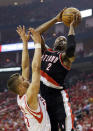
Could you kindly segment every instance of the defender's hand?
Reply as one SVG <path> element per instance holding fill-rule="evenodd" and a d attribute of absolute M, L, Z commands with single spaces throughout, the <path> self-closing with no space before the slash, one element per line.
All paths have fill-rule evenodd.
<path fill-rule="evenodd" d="M 33 39 L 34 43 L 40 43 L 41 45 L 41 37 L 39 32 L 35 31 L 35 29 L 31 28 L 29 28 L 29 30 L 31 34 L 31 38 Z"/>
<path fill-rule="evenodd" d="M 17 30 L 16 30 L 23 42 L 28 42 L 28 41 L 30 38 L 30 32 L 29 30 L 27 35 L 25 32 L 25 26 L 21 27 L 20 24 L 17 28 Z"/>

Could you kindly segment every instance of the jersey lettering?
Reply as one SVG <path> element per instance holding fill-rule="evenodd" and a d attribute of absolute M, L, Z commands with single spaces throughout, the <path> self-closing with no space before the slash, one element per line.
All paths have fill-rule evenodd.
<path fill-rule="evenodd" d="M 55 63 L 57 62 L 59 58 L 55 56 L 49 55 L 43 55 L 42 57 L 42 61 Z"/>
<path fill-rule="evenodd" d="M 42 101 L 43 105 L 46 105 L 46 102 L 41 96 L 40 99 Z"/>

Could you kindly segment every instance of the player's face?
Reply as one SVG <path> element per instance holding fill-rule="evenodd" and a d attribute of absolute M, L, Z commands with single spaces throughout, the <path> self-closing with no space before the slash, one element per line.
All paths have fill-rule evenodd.
<path fill-rule="evenodd" d="M 55 41 L 54 45 L 54 49 L 58 51 L 65 51 L 67 47 L 67 39 L 63 36 L 59 36 Z"/>

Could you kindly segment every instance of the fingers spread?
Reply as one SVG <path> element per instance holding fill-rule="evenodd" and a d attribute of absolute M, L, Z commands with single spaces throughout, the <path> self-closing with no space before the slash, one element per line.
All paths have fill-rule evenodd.
<path fill-rule="evenodd" d="M 23 24 L 23 31 L 25 31 L 25 26 Z"/>
<path fill-rule="evenodd" d="M 16 30 L 19 35 L 22 31 L 22 28 L 20 24 L 17 28 L 17 30 Z"/>

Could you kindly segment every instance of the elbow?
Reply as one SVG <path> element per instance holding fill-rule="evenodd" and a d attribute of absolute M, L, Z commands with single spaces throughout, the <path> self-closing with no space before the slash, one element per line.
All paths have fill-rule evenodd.
<path fill-rule="evenodd" d="M 25 70 L 29 69 L 29 65 L 27 66 L 22 66 L 22 70 Z"/>
<path fill-rule="evenodd" d="M 32 62 L 32 71 L 40 71 L 41 66 L 40 65 L 38 62 Z"/>

